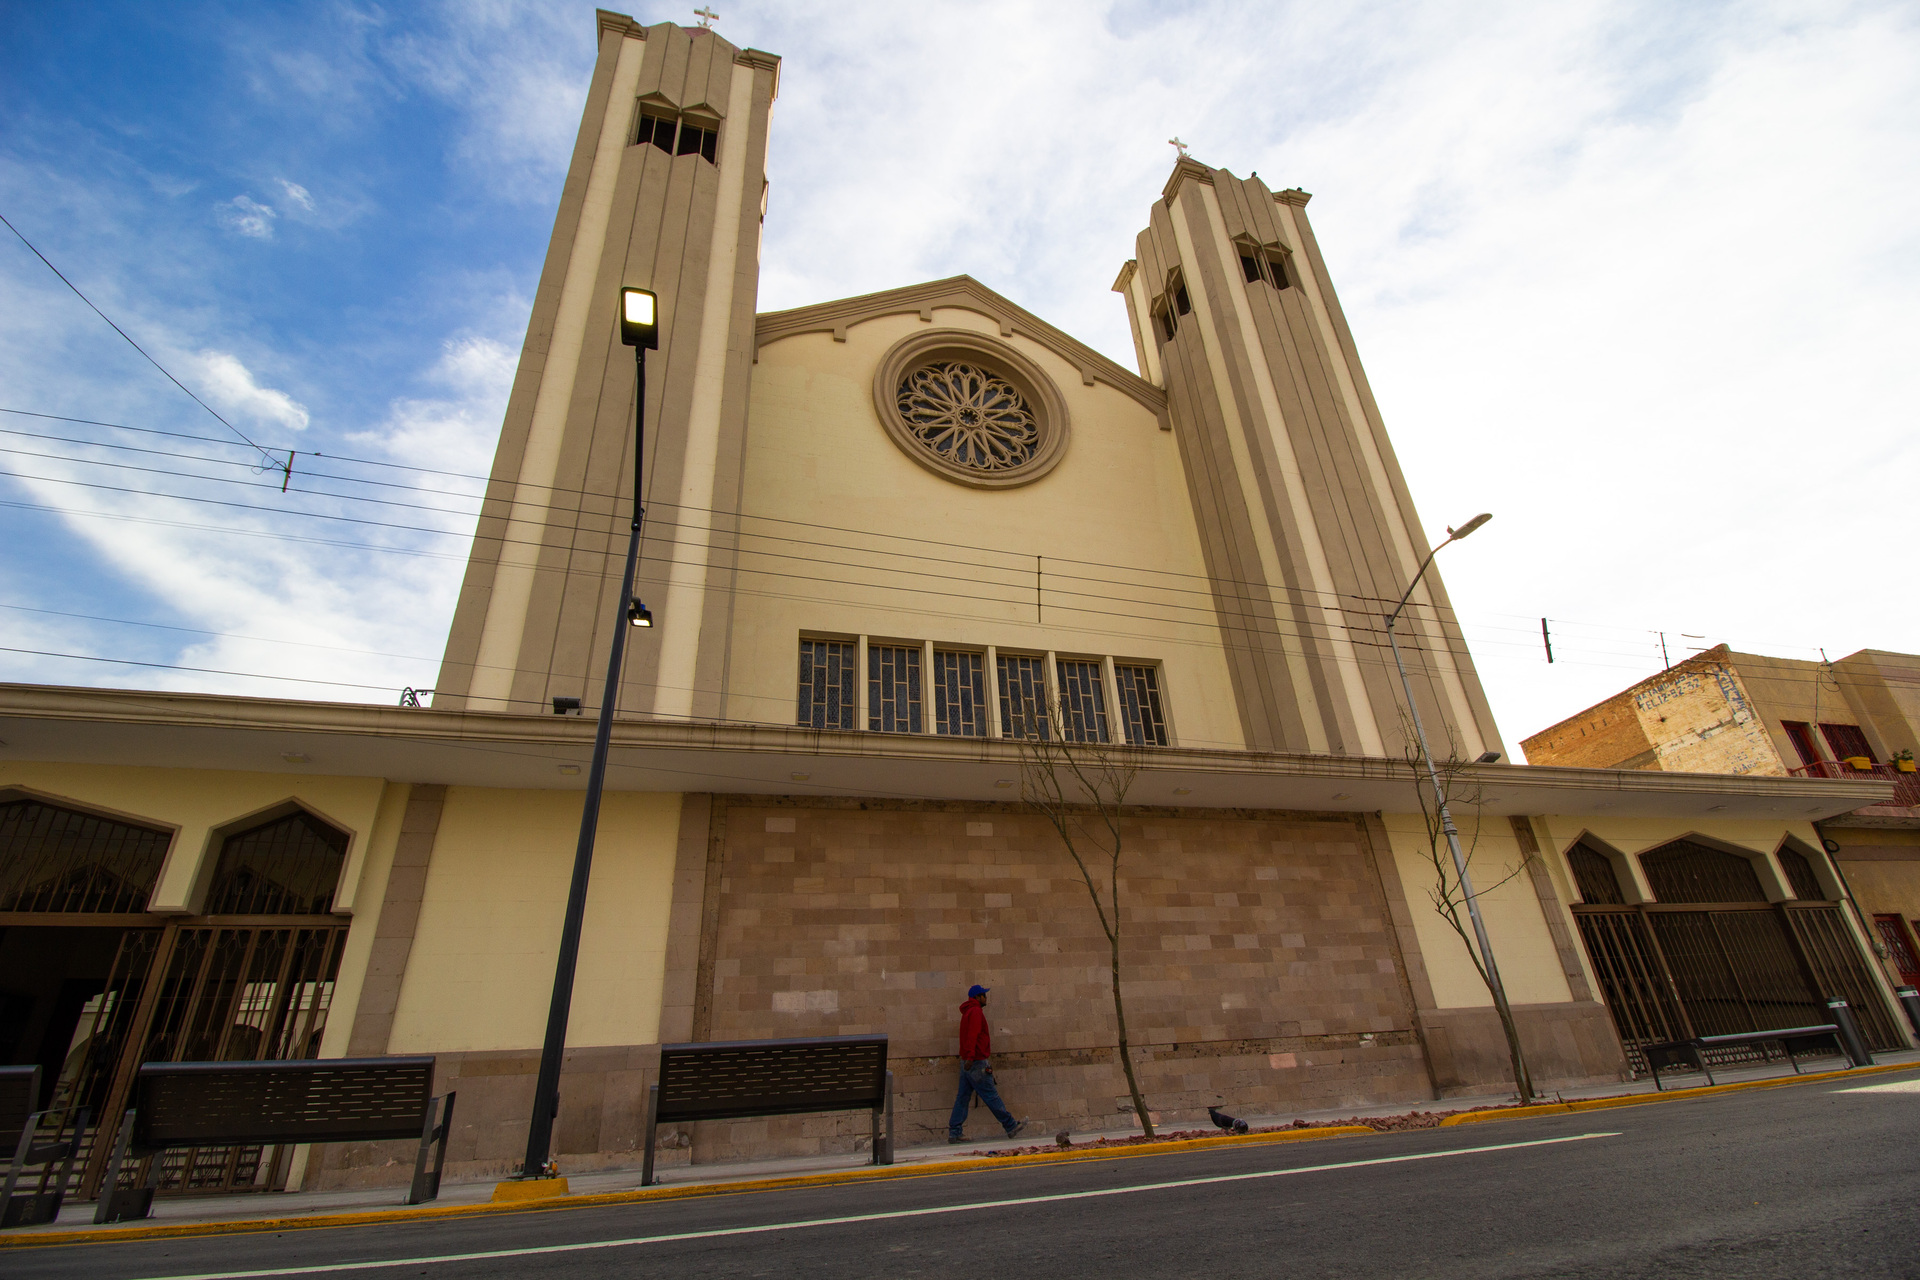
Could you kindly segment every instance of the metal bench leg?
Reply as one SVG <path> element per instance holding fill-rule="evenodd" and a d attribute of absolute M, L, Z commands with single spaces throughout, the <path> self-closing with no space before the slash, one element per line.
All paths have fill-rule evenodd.
<path fill-rule="evenodd" d="M 123 1194 L 119 1186 L 119 1176 L 128 1151 L 137 1111 L 131 1108 L 125 1112 L 115 1143 L 98 1202 L 94 1219 L 96 1225 L 122 1220 L 120 1211 Z M 144 1218 L 150 1215 L 150 1202 L 138 1216 Z M 131 1201 L 138 1198 L 141 1189 L 137 1189 L 127 1198 Z M 153 1173 L 157 1179 L 158 1167 L 157 1161 Z"/>
<path fill-rule="evenodd" d="M 5 1224 L 7 1211 L 11 1204 L 19 1177 L 33 1148 L 33 1140 L 39 1123 L 46 1112 L 38 1112 L 29 1116 L 24 1126 L 5 1180 L 4 1191 L 0 1191 L 0 1224 Z"/>
<path fill-rule="evenodd" d="M 71 1137 L 67 1139 L 66 1158 L 60 1172 L 56 1190 L 52 1221 L 57 1221 L 59 1210 L 64 1201 L 64 1197 L 72 1182 L 73 1167 L 90 1118 L 90 1108 L 81 1107 L 78 1111 Z"/>
<path fill-rule="evenodd" d="M 434 1167 L 431 1177 L 430 1198 L 437 1199 L 445 1163 L 447 1147 L 450 1141 L 451 1125 L 458 1091 L 450 1090 L 445 1096 L 440 1115 L 437 1150 Z"/>
<path fill-rule="evenodd" d="M 1783 1050 L 1788 1058 L 1795 1074 L 1801 1074 L 1801 1070 L 1798 1066 L 1797 1059 L 1789 1042 L 1783 1040 L 1781 1042 Z"/>
<path fill-rule="evenodd" d="M 1717 1083 L 1706 1060 L 1704 1050 L 1697 1042 L 1691 1046 L 1696 1066 L 1707 1076 L 1710 1087 Z"/>
<path fill-rule="evenodd" d="M 644 1136 L 643 1155 L 642 1186 L 654 1185 L 655 1146 L 659 1090 L 659 1084 L 649 1085 Z"/>
<path fill-rule="evenodd" d="M 895 1130 L 895 1109 L 894 1073 L 889 1070 L 886 1074 L 887 1093 L 886 1102 L 886 1157 L 883 1163 L 889 1165 L 894 1163 Z"/>
<path fill-rule="evenodd" d="M 416 1165 L 406 1204 L 419 1204 L 437 1199 L 456 1094 L 451 1091 L 446 1095 L 430 1100 L 416 1157 Z M 437 1141 L 437 1152 L 432 1171 L 428 1173 L 427 1164 L 429 1152 L 434 1149 Z"/>

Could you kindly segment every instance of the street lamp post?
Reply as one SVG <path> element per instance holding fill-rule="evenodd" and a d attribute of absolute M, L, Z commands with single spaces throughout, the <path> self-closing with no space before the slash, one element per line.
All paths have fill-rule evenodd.
<path fill-rule="evenodd" d="M 616 624 L 611 635 L 609 662 L 596 734 L 555 975 L 521 1178 L 548 1177 L 553 1124 L 558 1112 L 559 1083 L 593 853 L 623 661 L 627 628 Z M 625 287 L 621 293 L 620 329 L 623 343 L 635 348 L 636 370 L 633 509 L 621 593 L 621 612 L 632 627 L 651 628 L 653 615 L 634 594 L 642 519 L 645 373 L 645 351 L 658 347 L 657 298 L 649 291 Z"/>
<path fill-rule="evenodd" d="M 1428 745 L 1417 704 L 1395 637 L 1395 624 L 1440 549 L 1471 534 L 1492 518 L 1489 513 L 1478 514 L 1457 529 L 1448 528 L 1449 537 L 1430 552 L 1386 622 L 1386 630 L 1431 786 L 1443 830 L 1465 901 L 1483 965 L 1486 979 L 1509 1040 L 1518 1089 L 1524 1102 L 1533 1097 L 1529 1073 L 1517 1042 L 1517 1031 L 1480 910 L 1459 837 L 1434 760 Z"/>

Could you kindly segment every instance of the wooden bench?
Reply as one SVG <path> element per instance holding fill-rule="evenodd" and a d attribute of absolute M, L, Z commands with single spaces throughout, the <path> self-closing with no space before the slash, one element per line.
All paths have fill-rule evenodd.
<path fill-rule="evenodd" d="M 1712 1048 L 1744 1046 L 1772 1041 L 1780 1044 L 1796 1074 L 1801 1073 L 1790 1041 L 1818 1037 L 1831 1038 L 1841 1056 L 1850 1056 L 1837 1023 L 1699 1037 L 1693 1039 L 1653 1043 L 1642 1048 L 1653 1073 L 1657 1089 L 1664 1090 L 1659 1074 L 1662 1066 L 1691 1065 L 1705 1073 L 1711 1086 L 1715 1082 L 1704 1053 Z"/>
<path fill-rule="evenodd" d="M 662 1045 L 659 1082 L 649 1088 L 641 1185 L 653 1185 L 657 1125 L 849 1110 L 871 1111 L 872 1164 L 893 1164 L 893 1075 L 887 1068 L 887 1036 L 876 1035 Z"/>
<path fill-rule="evenodd" d="M 413 1178 L 404 1204 L 418 1204 L 437 1198 L 456 1094 L 431 1095 L 435 1057 L 424 1056 L 247 1062 L 148 1063 L 138 1069 L 129 1108 L 120 1127 L 95 1216 L 96 1224 L 148 1217 L 162 1161 L 153 1160 L 144 1186 L 124 1189 L 119 1186 L 120 1170 L 127 1157 L 140 1158 L 183 1147 L 418 1140 Z M 431 1170 L 428 1155 L 438 1146 Z"/>
<path fill-rule="evenodd" d="M 0 1227 L 30 1225 L 54 1221 L 62 1204 L 89 1115 L 84 1107 L 77 1112 L 70 1135 L 64 1121 L 54 1127 L 50 1142 L 44 1128 L 47 1112 L 34 1110 L 40 1096 L 40 1066 L 36 1065 L 0 1067 L 0 1154 L 12 1152 L 0 1198 Z M 20 1191 L 21 1178 L 29 1166 L 39 1166 L 36 1185 L 32 1191 Z"/>

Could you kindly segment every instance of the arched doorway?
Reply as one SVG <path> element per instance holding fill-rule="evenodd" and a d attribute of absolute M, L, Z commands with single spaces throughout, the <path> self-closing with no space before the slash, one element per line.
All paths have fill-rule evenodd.
<path fill-rule="evenodd" d="M 1612 859 L 1583 841 L 1568 852 L 1583 901 L 1572 908 L 1616 1026 L 1636 1072 L 1645 1070 L 1641 1045 L 1666 1040 L 1829 1022 L 1826 999 L 1846 999 L 1871 1049 L 1905 1048 L 1838 903 L 1828 900 L 1811 863 L 1799 851 L 1784 847 L 1778 856 L 1794 899 L 1772 903 L 1749 858 L 1684 838 L 1639 855 L 1653 901 L 1628 904 Z M 1715 1052 L 1754 1059 L 1773 1051 L 1770 1045 Z"/>
<path fill-rule="evenodd" d="M 317 1056 L 346 935 L 346 923 L 330 913 L 348 842 L 346 835 L 296 805 L 262 815 L 223 835 L 200 915 L 176 918 L 146 913 L 171 833 L 33 798 L 0 802 L 0 1049 L 9 1061 L 42 1063 L 42 1103 L 64 1119 L 85 1106 L 93 1119 L 78 1194 L 97 1196 L 110 1144 L 140 1063 L 148 1061 L 280 1059 Z M 163 1194 L 269 1189 L 283 1182 L 286 1151 L 225 1147 L 170 1153 L 160 1173 Z"/>

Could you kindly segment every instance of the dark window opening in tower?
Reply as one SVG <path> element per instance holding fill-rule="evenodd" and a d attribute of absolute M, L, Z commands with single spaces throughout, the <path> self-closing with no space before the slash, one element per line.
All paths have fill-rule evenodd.
<path fill-rule="evenodd" d="M 1268 265 L 1271 282 L 1276 289 L 1283 290 L 1291 286 L 1283 256 L 1275 255 L 1268 258 Z"/>
<path fill-rule="evenodd" d="M 672 155 L 677 122 L 673 119 L 642 113 L 636 139 L 636 145 L 650 144 Z"/>
<path fill-rule="evenodd" d="M 1156 315 L 1162 334 L 1162 344 L 1172 341 L 1177 331 L 1177 324 L 1172 306 L 1164 306 Z"/>
<path fill-rule="evenodd" d="M 1241 253 L 1240 258 L 1245 278 L 1248 283 L 1258 282 L 1262 277 L 1260 262 L 1256 256 L 1248 253 Z"/>
<path fill-rule="evenodd" d="M 717 163 L 717 128 L 704 126 L 690 121 L 683 123 L 676 117 L 658 115 L 651 112 L 642 112 L 633 145 L 652 145 L 672 156 L 698 155 L 709 163 Z"/>
<path fill-rule="evenodd" d="M 1174 297 L 1177 310 L 1180 315 L 1190 314 L 1191 306 L 1188 294 L 1183 282 L 1176 286 Z"/>
<path fill-rule="evenodd" d="M 680 131 L 677 155 L 699 154 L 711 163 L 714 158 L 716 131 L 685 122 Z"/>

